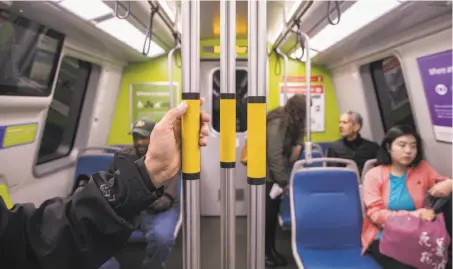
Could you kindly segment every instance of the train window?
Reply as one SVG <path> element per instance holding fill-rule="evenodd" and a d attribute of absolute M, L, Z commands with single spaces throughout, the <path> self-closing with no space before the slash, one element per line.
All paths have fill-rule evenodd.
<path fill-rule="evenodd" d="M 247 107 L 248 85 L 248 74 L 246 70 L 240 70 L 239 68 L 236 72 L 236 132 L 245 132 L 247 129 Z M 213 114 L 212 122 L 213 129 L 220 133 L 220 70 L 216 70 L 213 74 L 212 81 L 212 116 Z"/>
<path fill-rule="evenodd" d="M 411 126 L 416 130 L 416 128 L 409 100 L 401 65 L 399 61 L 396 57 L 393 56 L 374 62 L 370 64 L 370 71 L 374 86 L 382 121 L 385 132 L 393 126 L 399 124 L 403 124 Z"/>
<path fill-rule="evenodd" d="M 0 67 L 0 95 L 21 96 L 50 96 L 53 83 L 64 39 L 64 35 L 39 24 L 4 10 L 0 10 Z"/>
<path fill-rule="evenodd" d="M 45 163 L 69 155 L 72 149 L 75 139 L 81 111 L 91 70 L 91 64 L 71 57 L 65 56 L 62 60 L 61 66 L 59 72 L 54 94 L 48 112 L 40 147 L 37 164 Z"/>

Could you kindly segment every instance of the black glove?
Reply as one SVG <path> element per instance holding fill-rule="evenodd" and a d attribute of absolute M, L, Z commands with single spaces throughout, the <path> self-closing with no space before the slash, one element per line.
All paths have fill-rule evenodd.
<path fill-rule="evenodd" d="M 158 213 L 166 211 L 172 207 L 174 201 L 173 197 L 169 194 L 167 193 L 163 193 L 162 197 L 161 197 L 150 206 L 149 211 L 152 213 Z"/>

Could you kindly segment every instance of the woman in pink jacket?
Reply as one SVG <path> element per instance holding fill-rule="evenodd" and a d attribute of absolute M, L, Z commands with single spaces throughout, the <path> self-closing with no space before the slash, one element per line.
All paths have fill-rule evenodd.
<path fill-rule="evenodd" d="M 437 197 L 449 196 L 452 191 L 452 180 L 439 175 L 427 162 L 423 160 L 422 143 L 420 136 L 411 128 L 407 126 L 394 126 L 388 131 L 383 140 L 377 156 L 378 166 L 372 169 L 365 175 L 363 196 L 366 212 L 362 232 L 362 243 L 363 247 L 362 254 L 368 253 L 385 269 L 410 269 L 411 267 L 384 255 L 379 252 L 379 244 L 386 221 L 389 216 L 411 214 L 425 220 L 434 220 L 435 212 L 430 209 L 423 208 L 423 203 L 428 193 Z"/>

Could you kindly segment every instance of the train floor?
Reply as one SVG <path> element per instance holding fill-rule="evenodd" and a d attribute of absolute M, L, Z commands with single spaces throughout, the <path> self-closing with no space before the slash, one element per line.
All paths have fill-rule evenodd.
<path fill-rule="evenodd" d="M 201 220 L 201 269 L 205 269 L 220 268 L 220 217 L 202 217 Z M 247 221 L 246 217 L 238 217 L 236 220 L 236 269 L 247 269 Z M 144 255 L 144 245 L 138 244 L 130 244 L 116 257 L 121 265 L 121 269 L 139 269 Z M 282 231 L 279 226 L 277 233 L 277 249 L 287 260 L 289 264 L 285 267 L 278 267 L 286 269 L 297 269 L 297 265 L 294 261 L 291 248 L 291 233 L 288 231 Z M 166 266 L 167 269 L 182 269 L 182 231 L 180 231 L 174 247 L 167 261 Z"/>

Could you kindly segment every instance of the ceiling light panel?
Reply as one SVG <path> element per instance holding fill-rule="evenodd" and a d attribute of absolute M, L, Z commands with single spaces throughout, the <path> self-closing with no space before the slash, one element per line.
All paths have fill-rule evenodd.
<path fill-rule="evenodd" d="M 328 25 L 317 34 L 310 40 L 310 47 L 318 51 L 322 51 L 325 50 L 359 30 L 397 7 L 401 4 L 398 0 L 359 0 L 342 14 L 340 22 L 336 25 Z"/>
<path fill-rule="evenodd" d="M 88 1 L 78 0 L 63 0 L 58 3 L 59 5 L 73 13 L 78 16 L 86 20 L 92 20 L 96 18 L 104 16 L 108 14 L 112 13 L 112 9 L 110 8 L 100 0 L 92 0 Z"/>
<path fill-rule="evenodd" d="M 146 35 L 144 34 L 126 20 L 115 18 L 114 18 L 95 24 L 98 28 L 106 32 L 112 36 L 126 44 L 140 52 L 142 52 L 144 43 L 145 41 Z M 158 45 L 152 41 L 150 46 L 150 50 L 147 56 L 152 57 L 165 53 L 165 50 Z"/>

